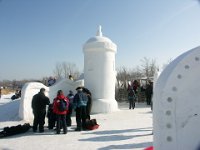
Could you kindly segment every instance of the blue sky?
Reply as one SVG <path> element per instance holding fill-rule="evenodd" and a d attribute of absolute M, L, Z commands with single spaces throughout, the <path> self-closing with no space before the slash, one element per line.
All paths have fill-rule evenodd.
<path fill-rule="evenodd" d="M 43 77 L 53 75 L 53 71 L 57 63 L 66 62 L 75 63 L 79 70 L 83 72 L 83 55 L 82 48 L 84 43 L 90 38 L 96 35 L 97 28 L 101 24 L 103 35 L 110 38 L 118 47 L 116 57 L 116 67 L 124 66 L 128 68 L 133 68 L 140 65 L 143 58 L 155 59 L 158 65 L 162 66 L 172 59 L 192 48 L 196 47 L 200 45 L 200 5 L 197 0 L 0 0 L 0 76 L 0 80 L 8 79 L 10 80 L 33 79 L 40 79 Z"/>

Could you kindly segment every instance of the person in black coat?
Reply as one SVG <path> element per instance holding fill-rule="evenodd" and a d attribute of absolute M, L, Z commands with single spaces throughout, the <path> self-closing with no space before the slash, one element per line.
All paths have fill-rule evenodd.
<path fill-rule="evenodd" d="M 45 96 L 44 91 L 45 93 L 45 89 L 43 88 L 41 88 L 38 94 L 34 95 L 32 99 L 32 106 L 34 118 L 33 123 L 33 132 L 36 132 L 37 130 L 38 124 L 39 126 L 39 132 L 44 132 L 45 117 L 46 113 L 46 105 L 49 105 L 50 103 L 49 98 Z"/>
<path fill-rule="evenodd" d="M 90 120 L 90 116 L 92 105 L 92 95 L 90 91 L 91 90 L 86 89 L 88 88 L 83 87 L 83 91 L 87 96 L 88 99 L 86 109 L 86 119 Z"/>
<path fill-rule="evenodd" d="M 74 95 L 72 91 L 70 90 L 68 95 L 67 96 L 69 100 L 69 105 L 68 112 L 66 116 L 66 120 L 67 126 L 71 126 L 72 125 L 72 121 L 71 117 L 73 109 L 73 103 Z"/>
<path fill-rule="evenodd" d="M 147 105 L 151 105 L 152 96 L 153 92 L 153 84 L 154 83 L 151 82 L 147 83 L 147 86 L 145 91 L 146 93 L 146 97 Z"/>

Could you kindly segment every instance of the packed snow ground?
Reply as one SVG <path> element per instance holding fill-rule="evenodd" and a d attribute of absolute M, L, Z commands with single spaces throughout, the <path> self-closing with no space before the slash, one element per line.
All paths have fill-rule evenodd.
<path fill-rule="evenodd" d="M 146 106 L 146 103 L 136 103 L 136 107 L 133 111 L 128 109 L 128 103 L 119 103 L 119 111 L 107 114 L 97 114 L 91 115 L 91 118 L 95 118 L 100 126 L 98 129 L 90 131 L 85 131 L 77 132 L 73 130 L 76 126 L 75 117 L 72 117 L 72 127 L 68 127 L 68 134 L 63 134 L 57 135 L 54 130 L 48 130 L 46 121 L 45 133 L 33 133 L 31 129 L 28 132 L 0 139 L 0 150 L 62 150 L 66 149 L 71 150 L 115 150 L 120 149 L 125 150 L 127 149 L 142 150 L 147 147 L 153 145 L 152 124 L 152 112 L 150 107 Z M 3 127 L 10 126 L 14 126 L 19 124 L 28 123 L 18 119 L 18 111 L 19 107 L 20 99 L 13 101 L 9 98 L 13 95 L 11 94 L 9 95 L 3 95 L 0 101 L 0 130 L 3 130 Z M 32 125 L 32 122 L 29 123 Z"/>

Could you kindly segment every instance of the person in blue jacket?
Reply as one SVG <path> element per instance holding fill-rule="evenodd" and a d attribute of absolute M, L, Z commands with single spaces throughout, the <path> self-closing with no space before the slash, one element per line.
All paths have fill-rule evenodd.
<path fill-rule="evenodd" d="M 88 100 L 87 95 L 82 91 L 82 87 L 78 87 L 77 89 L 76 87 L 77 92 L 74 97 L 73 104 L 74 109 L 76 113 L 76 117 L 77 129 L 76 127 L 75 131 L 80 131 L 86 129 L 86 119 L 87 115 L 86 112 L 86 108 Z"/>

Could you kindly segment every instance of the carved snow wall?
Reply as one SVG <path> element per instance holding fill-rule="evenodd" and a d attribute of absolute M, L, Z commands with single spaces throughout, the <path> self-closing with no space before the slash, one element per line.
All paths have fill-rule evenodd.
<path fill-rule="evenodd" d="M 184 53 L 171 62 L 161 74 L 156 82 L 154 90 L 153 103 L 153 120 L 154 148 L 156 150 L 199 150 L 200 142 L 200 81 L 200 47 L 198 47 Z"/>

